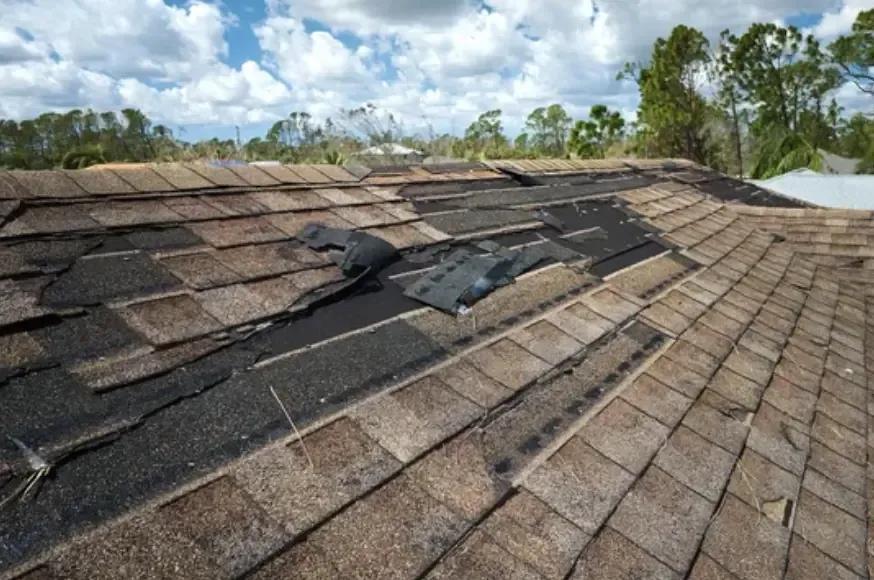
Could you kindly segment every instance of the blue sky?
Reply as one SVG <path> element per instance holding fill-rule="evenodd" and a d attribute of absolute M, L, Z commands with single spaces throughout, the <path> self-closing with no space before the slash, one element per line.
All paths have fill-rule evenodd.
<path fill-rule="evenodd" d="M 645 59 L 656 37 L 666 36 L 677 23 L 695 26 L 714 39 L 724 27 L 741 34 L 753 21 L 783 22 L 813 31 L 825 41 L 849 29 L 858 11 L 870 7 L 870 0 L 739 0 L 729 3 L 701 3 L 697 0 L 489 0 L 488 6 L 477 0 L 318 0 L 115 0 L 109 12 L 102 0 L 0 0 L 5 9 L 0 29 L 0 117 L 27 118 L 53 108 L 91 107 L 100 110 L 138 107 L 156 121 L 183 132 L 183 139 L 234 138 L 238 125 L 242 140 L 264 135 L 273 122 L 296 110 L 305 110 L 320 119 L 370 101 L 401 118 L 411 130 L 422 131 L 426 120 L 438 132 L 461 132 L 481 112 L 499 107 L 508 133 L 518 132 L 532 109 L 558 102 L 575 117 L 584 116 L 593 104 L 603 103 L 632 117 L 637 105 L 635 86 L 614 80 L 623 62 Z M 838 97 L 851 105 L 857 96 L 847 92 Z"/>

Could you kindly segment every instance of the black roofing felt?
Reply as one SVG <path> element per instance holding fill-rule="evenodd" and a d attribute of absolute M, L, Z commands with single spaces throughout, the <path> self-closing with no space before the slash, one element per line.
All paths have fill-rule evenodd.
<path fill-rule="evenodd" d="M 169 375 L 136 387 L 151 392 L 203 392 L 178 404 L 167 406 L 111 444 L 92 450 L 56 467 L 35 502 L 14 502 L 4 514 L 4 525 L 0 527 L 0 568 L 5 568 L 85 526 L 120 514 L 134 505 L 209 472 L 235 458 L 289 432 L 289 426 L 270 391 L 272 386 L 290 411 L 297 426 L 302 427 L 387 384 L 405 378 L 437 362 L 446 351 L 404 322 L 393 322 L 369 332 L 339 340 L 316 349 L 306 350 L 267 366 L 231 376 L 231 369 L 244 368 L 265 352 L 257 337 L 212 355 L 191 366 L 194 370 Z M 56 369 L 22 378 L 17 390 L 25 400 L 38 394 L 55 401 L 59 408 L 50 416 L 57 419 L 64 404 L 64 393 L 75 385 L 60 371 Z M 38 422 L 40 418 L 23 405 L 13 414 Z"/>
<path fill-rule="evenodd" d="M 781 195 L 771 193 L 754 185 L 729 178 L 722 178 L 695 184 L 697 188 L 725 202 L 741 202 L 748 205 L 759 206 L 798 208 L 808 207 L 807 204 Z"/>

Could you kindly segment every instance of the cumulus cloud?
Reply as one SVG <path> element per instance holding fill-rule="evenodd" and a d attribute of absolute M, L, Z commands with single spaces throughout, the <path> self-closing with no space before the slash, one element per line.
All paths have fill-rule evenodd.
<path fill-rule="evenodd" d="M 242 124 L 273 120 L 293 110 L 306 110 L 319 117 L 336 116 L 339 109 L 371 102 L 397 113 L 410 127 L 430 122 L 440 133 L 454 128 L 457 134 L 480 112 L 498 107 L 504 111 L 505 125 L 512 132 L 519 130 L 531 109 L 559 101 L 575 116 L 584 116 L 592 104 L 604 103 L 632 115 L 638 101 L 633 85 L 615 82 L 615 74 L 624 62 L 646 59 L 656 37 L 667 35 L 678 22 L 697 27 L 713 38 L 724 28 L 741 31 L 754 21 L 777 21 L 799 13 L 825 14 L 812 32 L 827 38 L 846 32 L 857 15 L 871 0 L 742 0 L 738 2 L 707 3 L 679 0 L 449 0 L 441 3 L 425 0 L 264 0 L 265 18 L 253 23 L 247 10 L 233 15 L 220 0 L 191 0 L 180 7 L 161 0 L 116 0 L 110 9 L 97 0 L 0 0 L 4 20 L 0 28 L 0 115 L 19 117 L 72 106 L 104 108 L 138 107 L 160 122 L 172 124 Z M 233 27 L 252 35 L 260 51 L 239 55 L 240 47 L 227 44 Z M 242 65 L 227 65 L 231 55 Z M 841 99 L 855 98 L 844 90 Z"/>

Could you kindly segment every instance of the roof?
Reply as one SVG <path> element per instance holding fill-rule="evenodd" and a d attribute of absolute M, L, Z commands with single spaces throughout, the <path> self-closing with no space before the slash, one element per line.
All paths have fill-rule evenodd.
<path fill-rule="evenodd" d="M 0 578 L 710 578 L 867 578 L 868 511 L 869 355 L 868 213 L 811 207 L 679 160 L 589 161 L 540 160 L 374 169 L 309 166 L 220 167 L 189 164 L 77 171 L 0 173 L 0 290 L 0 446 Z M 499 265 L 481 277 L 491 291 L 453 316 L 423 301 L 481 262 Z M 352 277 L 338 266 L 362 257 L 376 264 L 376 237 L 400 252 Z M 327 236 L 367 241 L 369 252 L 335 254 L 312 246 Z"/>
<path fill-rule="evenodd" d="M 812 204 L 829 207 L 848 209 L 874 209 L 874 197 L 872 193 L 874 189 L 874 175 L 824 175 L 813 173 L 791 172 L 771 179 L 758 181 L 750 180 L 749 183 L 772 191 L 785 196 L 789 196 Z"/>
<path fill-rule="evenodd" d="M 859 159 L 844 157 L 824 150 L 820 150 L 825 168 L 825 172 L 830 173 L 846 175 L 850 175 L 855 174 L 857 166 L 861 160 Z"/>

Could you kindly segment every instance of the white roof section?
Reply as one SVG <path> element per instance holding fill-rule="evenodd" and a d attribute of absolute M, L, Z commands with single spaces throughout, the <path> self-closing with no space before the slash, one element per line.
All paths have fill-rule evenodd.
<path fill-rule="evenodd" d="M 750 183 L 777 193 L 820 206 L 847 209 L 857 209 L 874 210 L 874 175 L 822 175 L 815 172 L 791 172 L 766 180 L 749 180 Z"/>
<path fill-rule="evenodd" d="M 420 151 L 415 150 L 396 143 L 387 143 L 369 147 L 356 153 L 357 155 L 366 156 L 397 155 L 397 156 L 416 155 L 423 155 Z"/>

